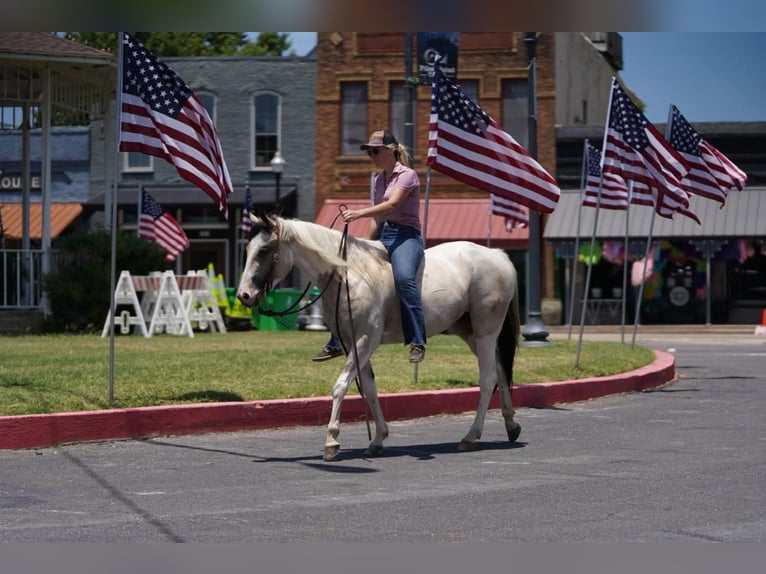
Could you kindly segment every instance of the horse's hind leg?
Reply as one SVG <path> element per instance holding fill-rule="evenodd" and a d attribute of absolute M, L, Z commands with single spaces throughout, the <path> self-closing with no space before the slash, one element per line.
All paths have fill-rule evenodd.
<path fill-rule="evenodd" d="M 512 405 L 512 399 L 509 382 L 499 364 L 498 365 L 498 388 L 501 400 L 501 410 L 504 421 L 507 434 L 510 442 L 515 442 L 519 437 L 521 430 L 521 425 L 514 420 L 514 416 L 515 412 Z"/>
<path fill-rule="evenodd" d="M 468 432 L 459 443 L 458 450 L 463 451 L 474 450 L 476 441 L 481 437 L 485 419 L 493 392 L 497 382 L 497 374 L 495 356 L 496 336 L 491 336 L 476 337 L 473 341 L 467 341 L 478 358 L 480 396 L 474 420 Z"/>
<path fill-rule="evenodd" d="M 375 435 L 364 454 L 369 456 L 378 456 L 382 454 L 383 448 L 383 441 L 388 437 L 389 431 L 379 402 L 372 367 L 368 361 L 361 370 L 360 378 L 362 390 L 365 399 L 371 411 L 375 424 Z"/>

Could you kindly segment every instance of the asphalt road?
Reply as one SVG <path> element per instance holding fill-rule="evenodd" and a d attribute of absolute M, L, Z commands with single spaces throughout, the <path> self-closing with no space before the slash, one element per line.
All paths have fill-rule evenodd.
<path fill-rule="evenodd" d="M 766 537 L 766 368 L 766 338 L 713 336 L 699 340 L 693 334 L 664 336 L 641 344 L 676 353 L 677 382 L 647 392 L 613 396 L 541 410 L 520 408 L 516 415 L 523 428 L 518 444 L 508 444 L 499 411 L 490 411 L 478 451 L 459 454 L 454 447 L 470 425 L 471 415 L 445 416 L 393 422 L 384 457 L 373 459 L 363 457 L 368 440 L 365 423 L 342 426 L 340 458 L 333 462 L 322 462 L 323 427 L 306 427 L 73 445 L 53 448 L 0 452 L 0 542 L 522 542 L 541 541 L 594 542 L 763 541 Z"/>

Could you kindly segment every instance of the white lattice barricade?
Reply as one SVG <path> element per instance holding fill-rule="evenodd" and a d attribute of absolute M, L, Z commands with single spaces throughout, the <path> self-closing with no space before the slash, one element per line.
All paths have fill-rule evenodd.
<path fill-rule="evenodd" d="M 209 330 L 213 333 L 217 330 L 222 333 L 226 333 L 226 327 L 217 302 L 213 294 L 206 270 L 196 271 L 191 271 L 185 276 L 177 276 L 176 280 L 181 291 L 185 309 L 190 322 L 196 325 L 199 330 Z"/>
<path fill-rule="evenodd" d="M 122 271 L 119 277 L 114 294 L 115 302 L 115 314 L 113 318 L 109 309 L 102 332 L 102 338 L 109 334 L 110 326 L 113 321 L 115 328 L 119 327 L 122 334 L 129 334 L 132 326 L 137 326 L 144 337 L 150 337 L 151 335 L 148 331 L 141 304 L 140 304 L 133 278 L 128 271 Z M 118 314 L 117 307 L 121 305 L 130 305 L 133 311 L 122 309 Z"/>
<path fill-rule="evenodd" d="M 122 333 L 128 334 L 131 326 L 139 326 L 143 336 L 150 337 L 154 334 L 164 332 L 169 334 L 194 336 L 189 317 L 175 275 L 170 271 L 142 276 L 131 276 L 129 272 L 122 270 L 115 292 L 115 316 L 111 318 L 115 325 L 119 325 Z M 107 316 L 102 333 L 103 338 L 109 333 L 111 309 Z M 117 305 L 131 305 L 133 312 L 125 311 L 117 312 Z M 143 293 L 139 302 L 138 291 Z"/>

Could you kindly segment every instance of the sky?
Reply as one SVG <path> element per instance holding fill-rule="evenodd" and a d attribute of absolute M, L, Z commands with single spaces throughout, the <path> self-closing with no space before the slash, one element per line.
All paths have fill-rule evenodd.
<path fill-rule="evenodd" d="M 645 114 L 652 123 L 666 123 L 669 106 L 674 104 L 689 122 L 741 121 L 766 121 L 766 101 L 762 86 L 766 84 L 766 32 L 623 32 L 623 69 L 619 74 L 624 84 L 646 104 Z M 304 55 L 316 45 L 316 33 L 312 32 L 291 32 L 292 47 L 298 55 Z"/>

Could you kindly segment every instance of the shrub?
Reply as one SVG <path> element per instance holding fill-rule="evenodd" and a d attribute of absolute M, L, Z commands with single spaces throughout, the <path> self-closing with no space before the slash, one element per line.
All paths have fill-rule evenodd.
<path fill-rule="evenodd" d="M 51 314 L 45 321 L 44 330 L 50 332 L 100 332 L 110 307 L 111 231 L 103 229 L 89 232 L 76 232 L 58 238 L 52 246 L 56 251 L 54 270 L 43 278 L 43 286 L 49 299 Z M 122 270 L 127 270 L 133 275 L 145 275 L 152 271 L 160 271 L 168 268 L 168 263 L 164 261 L 164 254 L 156 244 L 137 237 L 129 233 L 118 232 L 116 239 L 116 279 Z"/>

